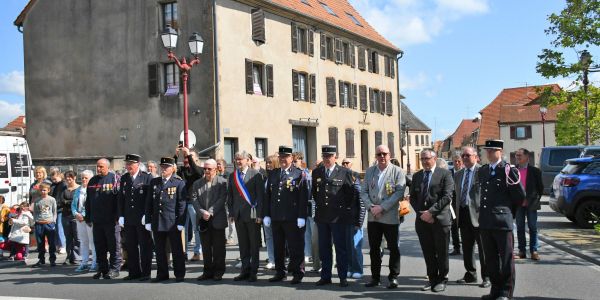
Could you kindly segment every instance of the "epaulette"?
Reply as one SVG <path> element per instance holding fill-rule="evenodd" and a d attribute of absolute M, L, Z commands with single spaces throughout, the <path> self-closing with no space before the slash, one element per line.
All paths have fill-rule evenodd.
<path fill-rule="evenodd" d="M 174 174 L 172 177 L 179 180 L 183 181 L 183 179 L 178 175 Z"/>

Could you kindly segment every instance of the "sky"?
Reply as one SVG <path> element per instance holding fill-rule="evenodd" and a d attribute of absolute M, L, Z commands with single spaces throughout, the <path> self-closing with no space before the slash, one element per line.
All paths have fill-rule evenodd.
<path fill-rule="evenodd" d="M 566 1 L 552 0 L 349 0 L 366 20 L 381 34 L 405 52 L 399 64 L 399 80 L 401 92 L 406 98 L 405 102 L 415 114 L 433 130 L 433 140 L 443 139 L 454 131 L 462 119 L 477 117 L 479 111 L 495 98 L 503 88 L 553 83 L 569 86 L 573 79 L 545 79 L 534 71 L 538 56 L 543 48 L 548 48 L 552 39 L 543 32 L 549 25 L 547 18 L 551 13 L 559 13 Z M 0 127 L 24 112 L 24 90 L 22 34 L 18 32 L 13 22 L 28 0 L 3 0 L 0 16 L 0 40 L 3 44 L 0 50 Z M 600 76 L 595 76 L 590 81 L 595 82 L 600 81 Z"/>

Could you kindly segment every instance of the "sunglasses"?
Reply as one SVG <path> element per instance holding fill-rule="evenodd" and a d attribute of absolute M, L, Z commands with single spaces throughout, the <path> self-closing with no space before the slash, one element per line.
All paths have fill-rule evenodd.
<path fill-rule="evenodd" d="M 420 157 L 420 160 L 428 160 L 434 158 L 432 157 Z"/>
<path fill-rule="evenodd" d="M 376 156 L 380 157 L 384 157 L 388 155 L 390 153 L 381 152 L 380 153 L 376 153 Z"/>
<path fill-rule="evenodd" d="M 463 158 L 467 158 L 475 155 L 471 154 L 462 154 L 461 157 Z"/>
<path fill-rule="evenodd" d="M 350 163 L 349 162 L 342 162 L 342 165 L 346 165 Z"/>

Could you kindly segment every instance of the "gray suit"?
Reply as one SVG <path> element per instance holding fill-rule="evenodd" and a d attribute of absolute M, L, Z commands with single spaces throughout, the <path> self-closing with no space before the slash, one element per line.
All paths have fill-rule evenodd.
<path fill-rule="evenodd" d="M 481 165 L 477 164 L 473 167 L 472 176 L 469 192 L 469 209 L 471 222 L 474 227 L 479 227 L 478 218 L 479 218 L 480 198 L 480 192 L 479 185 L 478 172 Z M 458 224 L 460 217 L 460 209 L 462 197 L 463 178 L 466 171 L 466 167 L 460 170 L 454 174 L 454 180 L 456 196 L 455 206 L 454 209 Z"/>
<path fill-rule="evenodd" d="M 220 176 L 215 176 L 211 182 L 212 186 L 208 191 L 208 184 L 206 180 L 202 178 L 193 183 L 191 201 L 197 213 L 197 225 L 202 218 L 203 212 L 206 211 L 212 215 L 211 224 L 214 229 L 223 229 L 227 227 L 227 216 L 225 206 L 227 195 L 227 184 L 226 180 Z"/>

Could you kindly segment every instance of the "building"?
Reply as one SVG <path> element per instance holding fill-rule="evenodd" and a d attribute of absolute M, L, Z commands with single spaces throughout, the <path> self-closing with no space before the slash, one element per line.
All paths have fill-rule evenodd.
<path fill-rule="evenodd" d="M 441 157 L 450 160 L 452 159 L 453 155 L 460 153 L 462 147 L 467 146 L 474 146 L 473 133 L 479 128 L 480 124 L 480 120 L 477 118 L 473 119 L 463 119 L 455 131 L 444 140 L 441 152 Z"/>
<path fill-rule="evenodd" d="M 18 116 L 10 122 L 4 127 L 0 129 L 0 131 L 5 132 L 14 132 L 14 135 L 25 137 L 26 135 L 26 125 L 25 116 Z"/>
<path fill-rule="evenodd" d="M 404 102 L 401 102 L 402 128 L 402 152 L 403 154 L 401 160 L 402 167 L 410 173 L 413 170 L 417 170 L 421 169 L 420 158 L 420 151 L 427 148 L 433 148 L 433 142 L 431 136 L 431 129 L 412 112 Z"/>
<path fill-rule="evenodd" d="M 196 31 L 204 38 L 204 51 L 199 57 L 201 62 L 191 70 L 189 89 L 189 128 L 196 134 L 196 147 L 203 156 L 222 157 L 231 163 L 235 151 L 246 150 L 260 158 L 275 152 L 279 145 L 287 144 L 304 153 L 309 164 L 318 158 L 321 144 L 337 144 L 340 157 L 354 158 L 356 169 L 366 169 L 374 159 L 375 144 L 388 144 L 395 155 L 399 133 L 398 89 L 396 80 L 398 48 L 375 31 L 347 1 L 321 0 L 284 0 L 262 1 L 230 0 L 204 0 L 150 1 L 146 0 L 92 1 L 65 0 L 45 1 L 31 0 L 15 21 L 24 36 L 26 103 L 31 151 L 38 164 L 46 162 L 74 164 L 85 164 L 99 157 L 117 158 L 125 153 L 137 152 L 147 160 L 173 154 L 180 138 L 183 110 L 179 70 L 168 58 L 160 39 L 161 32 L 167 27 L 175 28 L 181 37 L 175 53 L 179 57 L 190 54 L 184 39 Z"/>

